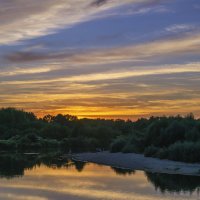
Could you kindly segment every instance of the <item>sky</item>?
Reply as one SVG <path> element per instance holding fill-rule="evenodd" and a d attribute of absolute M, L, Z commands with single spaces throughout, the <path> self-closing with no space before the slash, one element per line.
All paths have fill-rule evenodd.
<path fill-rule="evenodd" d="M 81 118 L 113 118 L 134 119 L 152 116 L 172 115 L 193 113 L 196 117 L 200 117 L 200 0 L 194 0 L 57 0 L 0 0 L 0 107 L 14 107 L 33 112 L 39 117 L 48 114 L 54 115 L 59 113 L 75 115 Z"/>

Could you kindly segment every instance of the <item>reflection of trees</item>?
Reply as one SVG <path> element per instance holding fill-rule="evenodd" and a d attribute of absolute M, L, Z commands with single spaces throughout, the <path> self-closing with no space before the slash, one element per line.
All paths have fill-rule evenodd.
<path fill-rule="evenodd" d="M 119 168 L 115 167 L 111 167 L 112 170 L 118 175 L 131 175 L 135 173 L 135 171 L 133 170 Z"/>
<path fill-rule="evenodd" d="M 50 153 L 46 154 L 42 154 L 37 157 L 37 161 L 35 165 L 38 165 L 40 162 L 40 166 L 42 164 L 50 168 L 55 168 L 60 169 L 58 168 L 66 167 L 68 162 L 70 161 L 69 159 L 61 156 L 61 154 L 57 153 Z"/>
<path fill-rule="evenodd" d="M 85 162 L 75 161 L 74 160 L 74 164 L 77 171 L 79 172 L 83 171 L 84 168 L 86 164 Z"/>
<path fill-rule="evenodd" d="M 50 168 L 56 169 L 60 168 L 64 168 L 75 167 L 75 168 L 78 172 L 82 171 L 86 163 L 78 162 L 72 162 L 69 158 L 65 157 L 58 153 L 38 154 L 19 154 L 15 153 L 13 154 L 9 153 L 5 153 L 1 155 L 0 156 L 0 177 L 5 178 L 12 178 L 18 176 L 22 176 L 24 175 L 24 171 L 28 169 L 32 169 L 36 166 L 39 166 L 44 165 Z"/>
<path fill-rule="evenodd" d="M 3 177 L 11 178 L 13 176 L 22 176 L 24 173 L 25 163 L 24 159 L 20 158 L 21 157 L 15 158 L 14 156 L 10 156 L 10 157 L 6 155 L 2 156 L 0 156 L 0 176 Z"/>
<path fill-rule="evenodd" d="M 35 168 L 33 167 L 44 165 L 50 168 L 55 169 L 64 168 L 66 169 L 71 168 L 75 168 L 79 173 L 83 170 L 86 164 L 87 163 L 77 161 L 73 161 L 59 153 L 33 154 L 21 154 L 13 153 L 15 154 L 8 153 L 4 153 L 0 155 L 0 177 L 7 178 L 12 178 L 18 176 L 24 176 L 24 170 Z M 167 192 L 189 192 L 191 193 L 195 191 L 200 192 L 200 177 L 196 176 L 172 175 L 166 174 L 152 173 L 146 172 L 147 180 L 153 184 L 156 190 L 160 190 L 162 193 Z M 113 169 L 117 175 L 131 175 L 135 173 L 135 170 L 130 170 L 122 169 L 114 167 L 111 167 L 112 171 Z"/>
<path fill-rule="evenodd" d="M 195 191 L 196 189 L 199 194 L 200 188 L 200 177 L 196 176 L 177 175 L 170 174 L 166 174 L 152 173 L 147 172 L 145 173 L 149 181 L 154 185 L 156 190 L 160 190 L 162 193 L 167 192 L 178 192 L 176 193 L 183 192 L 189 192 L 191 193 Z"/>
<path fill-rule="evenodd" d="M 24 170 L 28 169 L 32 169 L 36 162 L 36 161 L 33 155 L 26 156 L 21 154 L 2 154 L 4 155 L 0 155 L 0 176 L 2 177 L 11 178 L 14 176 L 23 176 L 24 174 Z"/>

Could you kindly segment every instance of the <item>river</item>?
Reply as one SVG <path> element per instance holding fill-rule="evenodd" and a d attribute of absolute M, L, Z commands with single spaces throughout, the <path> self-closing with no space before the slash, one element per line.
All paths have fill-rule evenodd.
<path fill-rule="evenodd" d="M 152 173 L 148 173 L 143 171 L 129 171 L 90 163 L 74 162 L 63 157 L 59 154 L 15 154 L 1 153 L 0 160 L 0 199 L 3 200 L 97 200 L 158 200 L 170 200 L 174 199 L 178 200 L 189 199 L 199 199 L 200 178 L 193 176 L 172 175 Z"/>

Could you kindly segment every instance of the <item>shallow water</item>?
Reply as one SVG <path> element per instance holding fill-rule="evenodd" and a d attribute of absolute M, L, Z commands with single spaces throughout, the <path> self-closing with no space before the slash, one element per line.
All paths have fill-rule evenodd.
<path fill-rule="evenodd" d="M 99 199 L 106 200 L 153 200 L 157 199 L 161 200 L 174 199 L 178 200 L 187 199 L 200 199 L 198 192 L 200 185 L 200 178 L 196 177 L 176 175 L 156 174 L 148 173 L 141 171 L 127 171 L 109 167 L 88 163 L 74 162 L 54 154 L 42 155 L 9 155 L 7 154 L 0 157 L 0 200 L 76 200 L 80 199 L 87 200 Z"/>

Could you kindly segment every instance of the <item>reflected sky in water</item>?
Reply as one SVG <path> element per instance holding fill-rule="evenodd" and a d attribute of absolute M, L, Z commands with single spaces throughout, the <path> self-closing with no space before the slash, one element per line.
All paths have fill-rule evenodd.
<path fill-rule="evenodd" d="M 196 177 L 166 175 L 146 173 L 141 171 L 127 172 L 117 169 L 113 169 L 107 166 L 102 166 L 89 163 L 81 166 L 73 163 L 68 162 L 67 166 L 58 167 L 53 165 L 50 167 L 46 165 L 42 164 L 29 169 L 25 169 L 24 176 L 9 178 L 2 177 L 0 181 L 0 199 L 7 200 L 64 200 L 68 199 L 75 200 L 81 199 L 86 200 L 100 199 L 111 200 L 137 200 L 174 199 L 178 200 L 185 199 L 198 199 L 198 190 L 200 179 Z M 174 188 L 177 192 L 173 192 L 173 185 L 177 185 L 178 190 Z M 188 185 L 183 182 L 192 182 Z"/>

